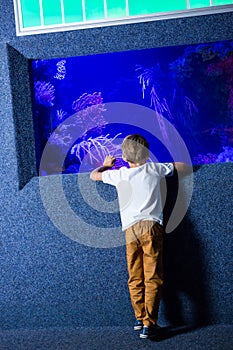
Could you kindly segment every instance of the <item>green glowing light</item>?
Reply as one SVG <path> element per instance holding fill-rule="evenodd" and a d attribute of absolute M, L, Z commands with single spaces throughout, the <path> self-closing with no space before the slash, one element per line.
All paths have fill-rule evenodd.
<path fill-rule="evenodd" d="M 60 24 L 62 23 L 62 19 L 61 8 L 60 0 L 43 0 L 43 6 L 44 24 L 47 25 Z"/>
<path fill-rule="evenodd" d="M 107 10 L 108 18 L 116 18 L 125 17 L 126 15 L 126 13 L 125 0 L 107 0 Z"/>
<path fill-rule="evenodd" d="M 159 14 L 187 10 L 187 0 L 128 0 L 128 14 L 126 7 L 126 0 L 103 0 L 21 0 L 17 0 L 20 7 L 19 15 L 16 17 L 21 19 L 22 27 L 23 29 L 46 26 L 77 23 L 82 23 L 94 21 L 105 21 L 117 18 L 122 19 L 127 19 L 130 17 L 148 15 Z M 210 8 L 211 0 L 189 0 L 190 8 L 193 9 Z M 224 5 L 233 4 L 233 0 L 212 0 L 212 8 Z M 103 7 L 105 2 L 106 8 Z"/>
<path fill-rule="evenodd" d="M 21 0 L 22 21 L 22 23 L 24 28 L 38 26 L 42 25 L 41 24 L 40 15 L 40 11 L 39 4 L 38 0 Z"/>
<path fill-rule="evenodd" d="M 210 5 L 210 0 L 190 0 L 190 8 L 198 8 L 209 7 Z"/>
<path fill-rule="evenodd" d="M 63 0 L 64 2 L 64 11 L 65 23 L 70 23 L 83 21 L 82 1 L 83 0 Z"/>
<path fill-rule="evenodd" d="M 99 20 L 104 19 L 104 4 L 103 0 L 85 0 L 85 4 L 86 18 L 88 20 Z"/>

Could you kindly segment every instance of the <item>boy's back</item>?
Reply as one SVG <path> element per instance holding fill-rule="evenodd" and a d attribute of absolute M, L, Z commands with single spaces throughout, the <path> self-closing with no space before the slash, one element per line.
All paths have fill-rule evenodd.
<path fill-rule="evenodd" d="M 119 170 L 112 170 L 106 171 L 102 174 L 103 182 L 113 185 L 117 188 L 119 201 L 120 211 L 122 223 L 122 230 L 125 230 L 137 222 L 143 220 L 148 220 L 155 221 L 162 224 L 162 202 L 160 190 L 160 181 L 162 177 L 172 175 L 173 171 L 173 164 L 171 163 L 166 164 L 149 162 L 139 166 L 130 168 L 123 167 Z"/>

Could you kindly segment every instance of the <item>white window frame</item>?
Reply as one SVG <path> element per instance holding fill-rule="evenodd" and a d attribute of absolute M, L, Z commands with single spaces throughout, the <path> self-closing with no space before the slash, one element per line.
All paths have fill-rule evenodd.
<path fill-rule="evenodd" d="M 106 0 L 104 0 L 104 8 L 105 18 L 104 20 L 88 21 L 86 20 L 85 11 L 85 0 L 82 0 L 83 9 L 84 17 L 82 22 L 77 22 L 66 24 L 64 20 L 64 11 L 63 0 L 60 0 L 61 2 L 62 24 L 52 25 L 45 25 L 43 21 L 43 17 L 42 0 L 39 0 L 40 4 L 41 26 L 35 27 L 23 28 L 22 21 L 22 15 L 20 3 L 20 0 L 14 0 L 14 6 L 16 29 L 16 36 L 22 36 L 39 34 L 68 31 L 91 28 L 137 23 L 171 19 L 205 15 L 230 12 L 233 12 L 233 0 L 232 0 L 232 4 L 226 5 L 217 5 L 213 6 L 213 2 L 214 1 L 210 0 L 210 6 L 201 8 L 190 9 L 190 5 L 189 0 L 186 0 L 187 6 L 187 10 L 154 13 L 149 15 L 129 16 L 128 0 L 126 0 L 126 16 L 121 18 L 107 19 L 107 15 Z"/>

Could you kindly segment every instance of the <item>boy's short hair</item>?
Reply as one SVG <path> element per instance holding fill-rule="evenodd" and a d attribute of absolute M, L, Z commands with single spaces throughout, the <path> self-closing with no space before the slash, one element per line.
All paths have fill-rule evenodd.
<path fill-rule="evenodd" d="M 147 140 L 142 136 L 138 134 L 131 134 L 133 135 L 129 135 L 123 140 L 122 147 L 122 156 L 125 161 L 130 162 L 135 164 L 139 163 L 139 164 L 145 161 L 149 158 L 149 144 Z"/>

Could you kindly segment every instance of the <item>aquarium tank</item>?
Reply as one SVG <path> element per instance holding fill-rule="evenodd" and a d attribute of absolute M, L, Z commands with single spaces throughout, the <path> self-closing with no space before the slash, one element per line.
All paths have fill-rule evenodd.
<path fill-rule="evenodd" d="M 165 138 L 169 136 L 162 122 L 164 118 L 172 124 L 184 141 L 190 155 L 193 165 L 227 162 L 233 162 L 233 41 L 222 41 L 195 45 L 186 45 L 82 56 L 30 61 L 30 72 L 33 89 L 32 97 L 36 152 L 38 175 L 46 175 L 66 173 L 88 172 L 102 164 L 106 155 L 113 154 L 118 159 L 114 167 L 128 166 L 121 157 L 121 141 L 127 135 L 133 133 L 141 133 L 149 140 L 153 153 L 158 161 L 165 162 L 174 160 L 161 140 L 157 140 L 151 133 L 130 122 L 130 115 L 126 122 L 109 123 L 107 116 L 108 104 L 115 102 L 135 104 L 147 107 L 155 113 L 153 122 L 161 129 Z M 47 168 L 40 167 L 42 155 L 45 149 L 50 149 L 52 157 L 47 157 Z"/>

